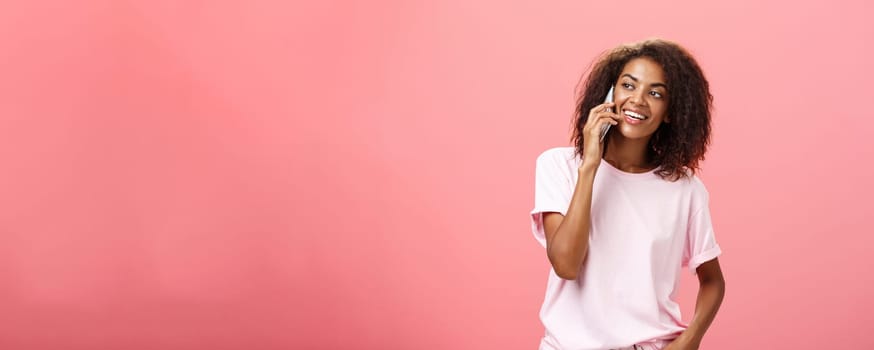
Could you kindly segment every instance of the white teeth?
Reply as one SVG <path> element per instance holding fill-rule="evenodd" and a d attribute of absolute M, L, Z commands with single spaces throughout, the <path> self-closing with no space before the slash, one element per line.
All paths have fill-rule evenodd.
<path fill-rule="evenodd" d="M 630 111 L 626 111 L 623 113 L 628 116 L 638 120 L 645 120 L 646 118 L 646 117 L 640 114 Z"/>

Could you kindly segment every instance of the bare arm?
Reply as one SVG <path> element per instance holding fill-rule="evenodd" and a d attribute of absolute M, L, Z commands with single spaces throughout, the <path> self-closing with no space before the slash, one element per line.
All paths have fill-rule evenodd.
<path fill-rule="evenodd" d="M 696 270 L 699 281 L 699 290 L 694 315 L 687 329 L 667 349 L 698 349 L 705 333 L 712 323 L 721 304 L 725 293 L 725 283 L 718 260 L 714 259 L 701 264 Z"/>
<path fill-rule="evenodd" d="M 564 279 L 573 280 L 577 279 L 578 275 L 588 251 L 591 205 L 594 178 L 597 171 L 597 165 L 586 164 L 578 169 L 579 177 L 566 216 L 553 212 L 544 214 L 544 226 L 547 245 L 547 253 L 549 260 L 558 276 Z"/>
<path fill-rule="evenodd" d="M 567 212 L 566 216 L 553 212 L 545 213 L 543 218 L 547 247 L 547 255 L 554 270 L 559 277 L 569 280 L 576 280 L 588 252 L 589 235 L 591 220 L 590 215 L 591 211 L 593 186 L 595 176 L 600 163 L 603 150 L 599 139 L 600 129 L 608 124 L 616 125 L 619 116 L 612 112 L 613 103 L 606 103 L 594 107 L 590 111 L 589 117 L 583 131 L 585 136 L 585 154 L 581 165 L 578 170 L 578 179 Z"/>

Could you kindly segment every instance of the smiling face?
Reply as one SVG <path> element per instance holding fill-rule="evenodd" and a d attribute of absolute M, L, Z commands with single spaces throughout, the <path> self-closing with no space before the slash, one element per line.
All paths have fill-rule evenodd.
<path fill-rule="evenodd" d="M 670 122 L 667 114 L 669 93 L 666 86 L 664 72 L 660 64 L 647 57 L 640 57 L 630 60 L 623 68 L 615 87 L 614 98 L 619 114 L 623 118 L 617 126 L 624 138 L 648 140 L 655 132 L 662 122 Z"/>

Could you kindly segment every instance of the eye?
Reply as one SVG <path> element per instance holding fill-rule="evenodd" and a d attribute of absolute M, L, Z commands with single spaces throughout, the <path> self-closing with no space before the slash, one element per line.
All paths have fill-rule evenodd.
<path fill-rule="evenodd" d="M 650 94 L 651 95 L 659 99 L 661 99 L 663 96 L 663 94 L 657 91 L 651 91 Z"/>
<path fill-rule="evenodd" d="M 629 83 L 622 83 L 622 86 L 627 89 L 632 90 L 634 86 Z"/>

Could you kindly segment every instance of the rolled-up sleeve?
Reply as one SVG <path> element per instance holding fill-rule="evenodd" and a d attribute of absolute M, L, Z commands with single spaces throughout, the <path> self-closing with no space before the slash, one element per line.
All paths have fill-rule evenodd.
<path fill-rule="evenodd" d="M 571 180 L 567 170 L 567 165 L 559 149 L 551 149 L 542 153 L 537 159 L 535 169 L 535 186 L 534 207 L 530 214 L 531 225 L 534 236 L 542 246 L 546 248 L 546 239 L 543 224 L 543 214 L 549 212 L 558 212 L 565 216 L 569 206 L 572 194 Z"/>
<path fill-rule="evenodd" d="M 687 266 L 693 274 L 697 274 L 696 270 L 700 265 L 721 255 L 721 249 L 716 240 L 710 213 L 709 206 L 705 196 L 705 203 L 701 208 L 691 215 L 688 226 L 686 243 L 684 251 L 683 262 L 683 266 Z"/>

